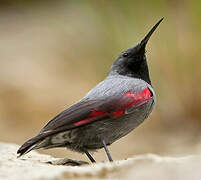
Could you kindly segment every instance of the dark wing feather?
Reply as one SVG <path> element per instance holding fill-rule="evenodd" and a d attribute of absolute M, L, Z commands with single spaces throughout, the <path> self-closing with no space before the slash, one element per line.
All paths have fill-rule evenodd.
<path fill-rule="evenodd" d="M 75 104 L 59 114 L 54 118 L 47 123 L 37 136 L 34 137 L 25 142 L 18 150 L 17 153 L 20 154 L 19 157 L 24 154 L 30 151 L 35 148 L 35 144 L 36 144 L 41 141 L 45 138 L 51 135 L 70 129 L 74 128 L 73 122 L 75 122 L 84 119 L 90 114 L 91 110 L 95 108 L 98 104 L 102 104 L 102 102 L 100 100 L 99 102 L 95 100 L 87 100 L 85 101 L 81 101 Z"/>
<path fill-rule="evenodd" d="M 105 99 L 93 100 L 87 100 L 81 101 L 62 112 L 50 121 L 47 124 L 41 131 L 40 133 L 47 133 L 51 131 L 55 131 L 59 130 L 64 131 L 70 129 L 75 128 L 74 124 L 88 117 L 93 110 L 102 111 L 102 112 L 106 112 L 105 116 L 102 116 L 102 114 L 98 115 L 94 118 L 94 122 L 96 120 L 100 120 L 106 117 L 110 116 L 110 114 L 114 111 L 119 110 L 126 106 L 129 102 L 130 104 L 132 100 L 129 98 L 121 96 L 117 96 L 119 97 L 114 97 Z"/>
<path fill-rule="evenodd" d="M 60 132 L 75 128 L 79 126 L 85 125 L 87 123 L 91 123 L 93 121 L 101 120 L 112 116 L 113 114 L 115 118 L 115 116 L 113 113 L 117 112 L 117 113 L 119 117 L 119 111 L 123 109 L 125 110 L 125 113 L 127 113 L 126 110 L 131 104 L 134 108 L 139 106 L 139 99 L 137 95 L 136 98 L 120 95 L 115 97 L 110 97 L 94 100 L 92 100 L 86 99 L 79 102 L 62 112 L 50 121 L 44 127 L 37 136 L 29 140 L 23 144 L 20 148 L 17 153 L 23 154 L 35 148 L 35 146 L 34 145 L 42 140 L 46 137 L 57 133 Z M 99 112 L 103 112 L 104 113 L 99 113 L 92 117 L 91 118 L 90 115 L 94 110 Z M 147 99 L 141 99 L 140 101 L 140 105 L 141 105 L 147 102 Z M 90 121 L 86 121 L 86 123 L 78 123 L 79 122 L 86 119 L 86 118 L 90 117 Z M 123 113 L 120 114 L 121 116 Z M 132 96 L 134 95 L 133 93 Z"/>

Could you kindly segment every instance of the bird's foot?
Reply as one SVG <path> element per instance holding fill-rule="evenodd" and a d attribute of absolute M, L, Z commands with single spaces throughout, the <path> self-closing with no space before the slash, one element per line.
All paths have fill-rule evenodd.
<path fill-rule="evenodd" d="M 73 166 L 80 166 L 89 164 L 89 163 L 84 161 L 76 160 L 65 158 L 63 159 L 62 159 L 46 162 L 53 165 L 58 165 Z"/>

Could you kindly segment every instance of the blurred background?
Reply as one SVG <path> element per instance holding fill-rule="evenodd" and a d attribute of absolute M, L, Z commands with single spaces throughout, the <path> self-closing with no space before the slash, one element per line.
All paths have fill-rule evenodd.
<path fill-rule="evenodd" d="M 36 135 L 45 124 L 57 114 L 83 97 L 92 87 L 105 78 L 111 65 L 120 52 L 138 43 L 156 22 L 163 16 L 164 20 L 152 37 L 147 46 L 147 55 L 151 78 L 157 97 L 157 104 L 151 116 L 139 127 L 127 136 L 113 144 L 110 149 L 114 159 L 122 159 L 144 153 L 157 153 L 163 155 L 179 155 L 197 153 L 201 153 L 201 62 L 200 58 L 201 36 L 201 2 L 194 0 L 154 0 L 150 1 L 112 0 L 108 1 L 100 0 L 79 0 L 43 1 L 31 0 L 27 1 L 19 0 L 11 1 L 0 1 L 0 141 L 17 143 L 21 145 L 24 141 Z M 54 149 L 50 150 L 40 150 L 40 152 L 54 155 L 56 157 L 66 157 L 87 160 L 84 155 L 80 155 L 65 149 Z M 97 160 L 106 160 L 106 154 L 101 150 L 94 155 Z"/>

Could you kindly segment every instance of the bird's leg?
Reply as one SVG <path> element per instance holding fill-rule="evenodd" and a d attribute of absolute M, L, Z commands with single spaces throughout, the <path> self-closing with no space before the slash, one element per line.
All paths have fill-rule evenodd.
<path fill-rule="evenodd" d="M 106 144 L 104 140 L 102 142 L 104 146 L 105 151 L 110 162 L 113 162 L 112 158 L 110 154 Z"/>
<path fill-rule="evenodd" d="M 85 151 L 85 153 L 92 163 L 95 163 L 96 162 L 93 157 L 92 157 L 88 151 Z"/>

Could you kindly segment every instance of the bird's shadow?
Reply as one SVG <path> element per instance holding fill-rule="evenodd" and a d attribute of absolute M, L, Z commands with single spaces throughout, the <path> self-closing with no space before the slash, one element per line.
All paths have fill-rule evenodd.
<path fill-rule="evenodd" d="M 85 161 L 77 160 L 75 160 L 67 158 L 64 158 L 62 159 L 50 161 L 45 162 L 45 163 L 53 165 L 57 165 L 70 166 L 78 166 L 89 165 L 89 163 Z"/>

